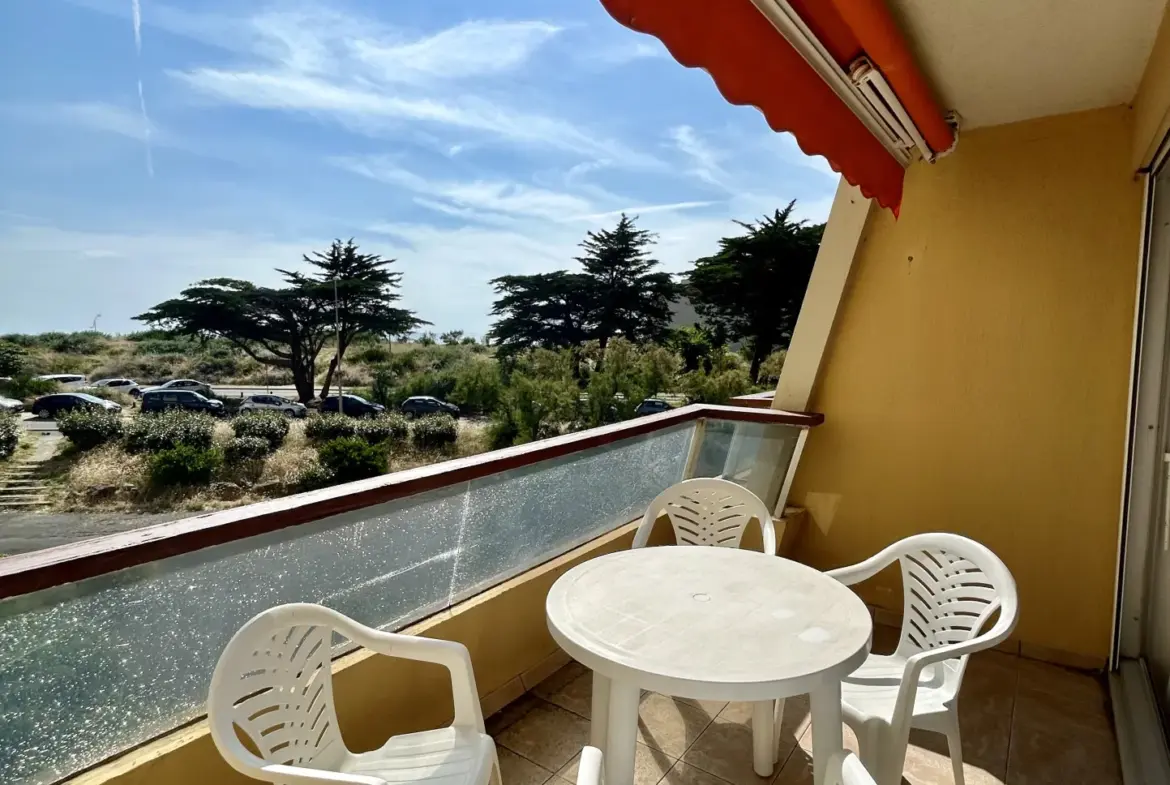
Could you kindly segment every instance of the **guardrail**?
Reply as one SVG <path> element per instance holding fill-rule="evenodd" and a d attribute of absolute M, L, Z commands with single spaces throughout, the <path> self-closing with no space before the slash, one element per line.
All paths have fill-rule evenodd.
<path fill-rule="evenodd" d="M 465 482 L 612 443 L 703 418 L 809 428 L 824 422 L 821 414 L 697 404 L 646 417 L 338 486 L 151 526 L 129 532 L 104 536 L 0 560 L 0 599 L 7 598 L 250 537 Z"/>

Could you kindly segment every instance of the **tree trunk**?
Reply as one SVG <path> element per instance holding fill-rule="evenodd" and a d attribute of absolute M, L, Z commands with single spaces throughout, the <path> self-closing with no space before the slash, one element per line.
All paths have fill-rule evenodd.
<path fill-rule="evenodd" d="M 330 361 L 322 387 L 320 396 L 322 400 L 327 396 L 332 382 L 333 377 L 338 365 L 338 356 L 335 354 Z"/>
<path fill-rule="evenodd" d="M 306 404 L 314 397 L 314 385 L 315 363 L 305 363 L 300 357 L 294 357 L 290 363 L 290 369 L 293 375 L 293 381 L 301 402 Z"/>
<path fill-rule="evenodd" d="M 758 380 L 761 364 L 766 357 L 766 353 L 762 353 L 758 348 L 753 348 L 752 357 L 749 372 L 751 383 L 754 385 L 758 384 Z"/>

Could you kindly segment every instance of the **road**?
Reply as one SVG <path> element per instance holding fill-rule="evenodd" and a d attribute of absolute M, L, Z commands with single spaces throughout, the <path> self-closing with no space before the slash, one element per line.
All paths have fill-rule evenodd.
<path fill-rule="evenodd" d="M 296 388 L 291 385 L 251 386 L 217 385 L 213 385 L 213 390 L 217 397 L 224 398 L 239 398 L 254 395 L 269 394 L 281 396 L 294 401 L 298 399 Z"/>

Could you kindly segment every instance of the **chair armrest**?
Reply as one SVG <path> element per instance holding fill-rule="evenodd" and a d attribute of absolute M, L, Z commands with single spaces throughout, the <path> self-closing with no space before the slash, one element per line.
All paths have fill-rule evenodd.
<path fill-rule="evenodd" d="M 600 785 L 602 773 L 602 754 L 600 750 L 591 746 L 585 746 L 582 750 L 580 757 L 576 785 Z"/>
<path fill-rule="evenodd" d="M 457 642 L 367 629 L 352 636 L 351 640 L 372 651 L 387 656 L 444 665 L 450 673 L 454 706 L 454 725 L 473 729 L 481 733 L 486 731 L 472 664 L 468 650 L 463 644 Z"/>
<path fill-rule="evenodd" d="M 967 641 L 943 645 L 935 648 L 918 652 L 907 659 L 893 715 L 895 725 L 901 719 L 908 724 L 913 708 L 919 677 L 923 669 L 929 665 L 991 648 L 1003 641 L 1010 635 L 1017 621 L 1016 604 L 1014 600 L 1001 606 L 996 603 L 989 608 L 988 615 L 998 606 L 1001 614 L 991 629 Z"/>
<path fill-rule="evenodd" d="M 775 556 L 777 553 L 777 546 L 774 523 L 769 516 L 767 519 L 760 522 L 762 542 L 762 550 L 764 554 Z"/>
<path fill-rule="evenodd" d="M 272 777 L 270 781 L 279 782 L 285 785 L 387 785 L 386 781 L 378 777 L 363 775 L 325 771 L 281 764 L 270 764 L 262 767 L 261 772 L 266 775 L 265 779 Z"/>
<path fill-rule="evenodd" d="M 852 585 L 863 581 L 875 575 L 897 560 L 899 555 L 896 549 L 892 547 L 888 547 L 862 562 L 852 565 L 826 571 L 825 574 L 837 580 L 844 585 Z"/>

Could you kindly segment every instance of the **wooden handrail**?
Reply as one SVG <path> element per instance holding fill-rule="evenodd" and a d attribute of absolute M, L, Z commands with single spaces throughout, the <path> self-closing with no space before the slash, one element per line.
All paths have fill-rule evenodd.
<path fill-rule="evenodd" d="M 823 415 L 712 405 L 692 405 L 655 415 L 342 485 L 178 520 L 0 559 L 0 599 L 19 595 L 270 532 L 477 479 L 605 445 L 704 418 L 810 428 L 823 423 Z"/>

